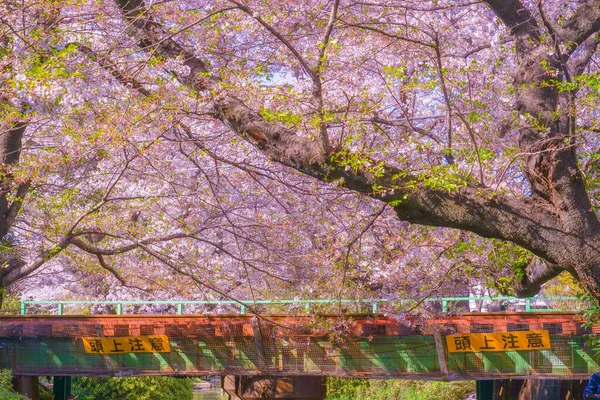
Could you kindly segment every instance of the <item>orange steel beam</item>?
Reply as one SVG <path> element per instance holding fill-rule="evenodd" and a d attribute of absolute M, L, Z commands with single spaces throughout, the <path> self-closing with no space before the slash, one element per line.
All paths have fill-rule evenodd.
<path fill-rule="evenodd" d="M 394 319 L 381 315 L 364 314 L 330 315 L 290 315 L 284 314 L 256 316 L 252 315 L 228 314 L 170 315 L 163 314 L 137 315 L 71 315 L 59 316 L 47 315 L 0 317 L 0 337 L 14 336 L 18 330 L 20 336 L 34 337 L 38 336 L 51 337 L 110 336 L 132 336 L 154 328 L 153 334 L 164 334 L 165 329 L 174 331 L 177 327 L 183 332 L 197 326 L 214 326 L 216 337 L 224 335 L 218 327 L 233 325 L 242 327 L 241 336 L 252 336 L 254 331 L 252 322 L 255 318 L 283 330 L 305 330 L 311 328 L 309 336 L 320 336 L 327 335 L 327 324 L 346 321 L 350 326 L 345 332 L 351 336 L 360 336 L 368 332 L 375 332 L 379 335 L 404 335 L 412 333 L 431 334 L 434 329 L 454 328 L 456 333 L 469 333 L 473 324 L 484 325 L 492 325 L 495 331 L 506 332 L 511 330 L 511 325 L 528 325 L 530 330 L 538 330 L 548 328 L 551 323 L 555 329 L 560 324 L 562 335 L 572 335 L 581 333 L 584 320 L 579 314 L 571 312 L 549 312 L 537 313 L 500 312 L 496 313 L 470 313 L 457 316 L 443 316 L 425 320 L 415 320 L 410 323 L 401 323 Z M 591 333 L 600 333 L 600 326 L 594 326 Z M 126 326 L 130 333 L 123 335 Z M 98 327 L 102 327 L 102 333 L 98 332 Z"/>

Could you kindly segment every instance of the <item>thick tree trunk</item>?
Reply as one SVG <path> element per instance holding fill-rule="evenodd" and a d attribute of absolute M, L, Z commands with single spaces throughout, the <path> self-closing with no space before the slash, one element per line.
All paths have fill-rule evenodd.
<path fill-rule="evenodd" d="M 24 197 L 29 189 L 30 183 L 28 182 L 15 183 L 9 168 L 18 162 L 20 157 L 22 138 L 28 123 L 20 121 L 16 123 L 0 125 L 3 129 L 0 132 L 0 205 L 0 241 L 7 241 L 6 237 L 15 221 L 22 204 Z M 2 299 L 5 289 L 9 285 L 4 280 L 5 276 L 22 264 L 17 251 L 9 251 L 0 254 L 0 308 L 2 305 Z M 11 248 L 11 242 L 5 242 L 5 248 Z M 11 196 L 13 201 L 8 201 Z"/>
<path fill-rule="evenodd" d="M 10 208 L 12 204 L 8 199 L 9 194 L 11 194 L 13 183 L 10 173 L 7 169 L 12 165 L 16 164 L 20 158 L 21 148 L 21 141 L 27 125 L 25 122 L 17 122 L 3 129 L 0 133 L 0 172 L 2 177 L 0 183 L 0 239 L 4 238 L 8 232 L 16 214 L 16 210 Z"/>

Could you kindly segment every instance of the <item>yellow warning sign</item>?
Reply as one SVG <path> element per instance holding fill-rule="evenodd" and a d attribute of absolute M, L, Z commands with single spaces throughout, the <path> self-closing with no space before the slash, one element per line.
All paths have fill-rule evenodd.
<path fill-rule="evenodd" d="M 163 335 L 158 335 L 154 336 L 120 337 L 103 338 L 95 337 L 82 337 L 84 348 L 87 353 L 94 354 L 109 354 L 142 353 L 170 352 L 170 344 L 167 336 Z"/>
<path fill-rule="evenodd" d="M 499 333 L 466 334 L 462 335 L 450 335 L 446 336 L 447 347 L 449 352 L 479 352 L 502 351 L 529 350 L 542 350 L 551 348 L 549 334 L 547 330 L 540 330 L 536 331 L 519 331 Z"/>

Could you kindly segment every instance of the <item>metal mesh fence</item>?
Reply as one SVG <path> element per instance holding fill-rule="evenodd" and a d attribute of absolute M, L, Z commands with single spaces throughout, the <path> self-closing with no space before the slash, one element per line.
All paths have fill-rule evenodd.
<path fill-rule="evenodd" d="M 370 377 L 393 377 L 415 379 L 489 379 L 510 377 L 575 379 L 587 377 L 600 368 L 593 350 L 586 345 L 585 335 L 599 333 L 600 327 L 583 328 L 581 319 L 575 313 L 472 313 L 461 316 L 434 319 L 411 325 L 402 324 L 392 319 L 374 315 L 320 316 L 271 316 L 260 318 L 250 315 L 146 315 L 80 316 L 31 316 L 0 318 L 0 368 L 8 368 L 21 375 L 197 375 L 312 375 Z M 548 331 L 551 346 L 546 349 L 524 349 L 512 350 L 452 352 L 445 339 L 458 335 L 506 333 L 506 337 L 517 337 L 510 332 Z M 132 338 L 167 335 L 171 352 L 124 352 L 116 354 L 93 354 L 85 351 L 82 338 Z"/>

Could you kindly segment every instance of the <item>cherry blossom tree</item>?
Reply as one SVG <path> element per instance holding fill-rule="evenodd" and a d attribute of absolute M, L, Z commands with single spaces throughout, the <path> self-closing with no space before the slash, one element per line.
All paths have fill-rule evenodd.
<path fill-rule="evenodd" d="M 109 276 L 133 290 L 159 289 L 186 297 L 212 293 L 224 298 L 240 295 L 262 297 L 290 294 L 301 283 L 305 293 L 339 295 L 355 289 L 395 295 L 440 294 L 446 290 L 431 275 L 446 276 L 448 290 L 475 280 L 485 282 L 510 273 L 515 294 L 530 295 L 563 271 L 570 272 L 595 299 L 600 299 L 599 223 L 596 211 L 598 192 L 597 134 L 599 1 L 487 1 L 311 0 L 288 2 L 264 0 L 114 1 L 3 2 L 0 6 L 0 43 L 3 164 L 0 233 L 3 239 L 2 287 L 6 287 L 49 268 L 75 270 L 80 277 Z"/>

